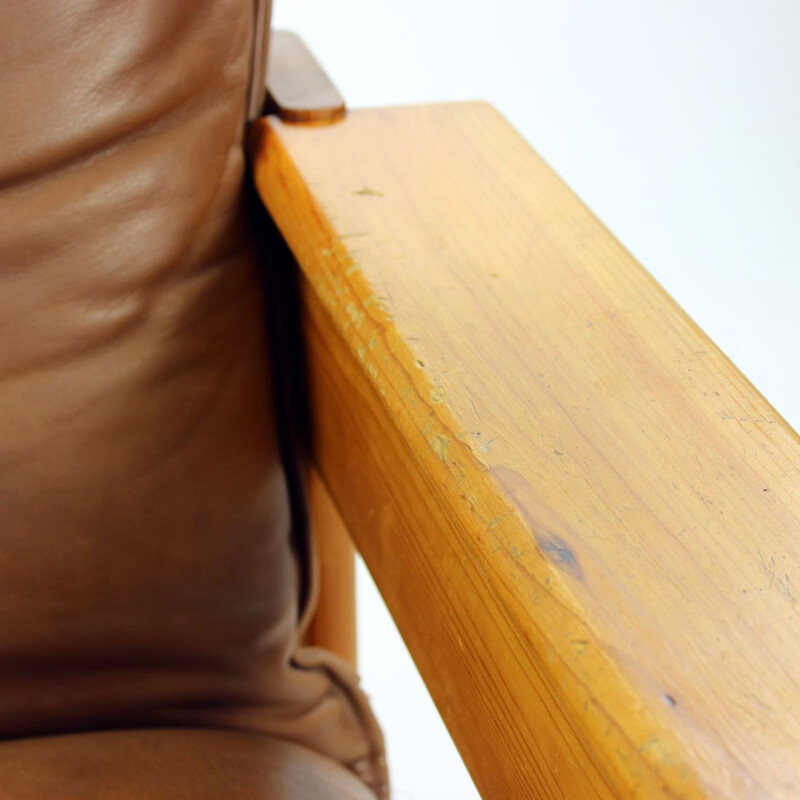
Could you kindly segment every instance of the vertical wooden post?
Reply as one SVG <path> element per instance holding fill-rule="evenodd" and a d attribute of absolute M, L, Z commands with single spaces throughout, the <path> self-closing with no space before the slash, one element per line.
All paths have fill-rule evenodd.
<path fill-rule="evenodd" d="M 318 561 L 319 588 L 317 609 L 311 622 L 306 637 L 308 643 L 328 649 L 355 666 L 356 660 L 355 591 L 355 554 L 354 547 L 337 509 L 317 470 L 312 467 L 309 471 L 309 500 L 312 530 Z"/>

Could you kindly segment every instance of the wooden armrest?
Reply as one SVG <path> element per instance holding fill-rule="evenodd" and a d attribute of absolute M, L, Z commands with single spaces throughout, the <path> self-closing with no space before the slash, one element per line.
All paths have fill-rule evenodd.
<path fill-rule="evenodd" d="M 273 30 L 270 35 L 270 41 L 266 81 L 267 97 L 267 112 L 276 114 L 285 121 L 305 123 L 328 122 L 341 118 L 345 112 L 345 102 L 338 90 L 301 38 L 291 31 Z"/>
<path fill-rule="evenodd" d="M 791 797 L 800 793 L 800 712 L 797 574 L 800 521 L 800 444 L 795 432 L 498 114 L 482 103 L 355 111 L 342 122 L 323 127 L 292 126 L 271 118 L 257 122 L 252 141 L 258 191 L 302 267 L 305 322 L 310 360 L 316 460 L 358 548 L 362 553 L 481 792 L 486 798 L 569 797 Z"/>

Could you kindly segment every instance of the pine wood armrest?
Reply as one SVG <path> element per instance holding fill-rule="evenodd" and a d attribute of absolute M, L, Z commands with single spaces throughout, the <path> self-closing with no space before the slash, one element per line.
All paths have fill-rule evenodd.
<path fill-rule="evenodd" d="M 799 621 L 800 441 L 783 419 L 499 115 L 484 103 L 358 111 L 329 126 L 292 126 L 271 118 L 257 122 L 252 141 L 257 189 L 300 264 L 312 392 L 316 461 L 359 550 L 363 554 L 481 792 L 488 798 L 568 797 L 793 797 L 800 794 L 800 631 Z"/>

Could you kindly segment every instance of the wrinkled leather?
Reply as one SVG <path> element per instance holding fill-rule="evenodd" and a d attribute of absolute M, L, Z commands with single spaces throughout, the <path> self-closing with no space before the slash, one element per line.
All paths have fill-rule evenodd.
<path fill-rule="evenodd" d="M 264 800 L 374 800 L 374 795 L 350 772 L 338 764 L 300 746 L 262 736 L 237 732 L 179 729 L 145 730 L 80 734 L 0 743 L 0 796 L 5 800 L 37 800 L 59 798 L 74 800 Z"/>
<path fill-rule="evenodd" d="M 298 577 L 284 475 L 278 456 L 261 283 L 242 215 L 243 138 L 258 13 L 252 0 L 47 0 L 3 3 L 0 10 L 0 738 L 37 737 L 104 729 L 200 726 L 254 732 L 297 743 L 354 769 L 380 794 L 385 781 L 380 734 L 351 672 L 339 661 L 320 651 L 298 651 Z"/>

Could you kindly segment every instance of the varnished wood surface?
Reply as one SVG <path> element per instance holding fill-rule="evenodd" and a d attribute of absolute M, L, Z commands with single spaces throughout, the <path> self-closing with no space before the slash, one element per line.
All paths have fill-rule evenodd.
<path fill-rule="evenodd" d="M 259 190 L 305 272 L 306 327 L 310 347 L 318 463 L 349 529 L 368 563 L 483 796 L 490 798 L 684 797 L 787 798 L 800 796 L 800 629 L 797 616 L 800 442 L 790 427 L 495 111 L 481 103 L 355 112 L 336 127 L 307 128 L 263 120 L 252 133 Z"/>
<path fill-rule="evenodd" d="M 308 472 L 308 492 L 311 523 L 317 557 L 318 586 L 317 591 L 317 606 L 306 634 L 307 643 L 328 649 L 355 666 L 357 650 L 356 621 L 355 562 L 354 546 L 335 505 L 322 479 L 316 469 L 310 468 Z"/>
<path fill-rule="evenodd" d="M 273 30 L 270 35 L 266 83 L 268 95 L 267 105 L 271 113 L 277 113 L 284 121 L 304 123 L 334 121 L 345 115 L 345 102 L 334 84 L 302 40 L 294 32 Z"/>

